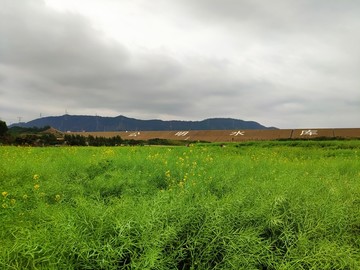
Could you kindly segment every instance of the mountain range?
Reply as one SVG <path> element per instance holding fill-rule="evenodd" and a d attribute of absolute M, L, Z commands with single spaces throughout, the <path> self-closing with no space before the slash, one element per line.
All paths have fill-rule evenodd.
<path fill-rule="evenodd" d="M 9 126 L 32 127 L 36 127 L 40 128 L 46 126 L 50 126 L 64 132 L 67 131 L 86 131 L 90 132 L 99 131 L 152 131 L 177 130 L 226 130 L 249 129 L 277 129 L 273 127 L 266 127 L 254 121 L 247 121 L 229 118 L 212 118 L 199 121 L 188 121 L 172 120 L 168 121 L 158 120 L 143 120 L 125 117 L 121 115 L 114 117 L 91 116 L 85 115 L 70 115 L 66 114 L 61 116 L 52 116 L 39 118 L 25 123 L 19 123 Z"/>

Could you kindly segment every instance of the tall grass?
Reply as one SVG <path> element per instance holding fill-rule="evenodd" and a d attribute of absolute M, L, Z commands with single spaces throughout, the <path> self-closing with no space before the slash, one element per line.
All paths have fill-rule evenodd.
<path fill-rule="evenodd" d="M 98 148 L 86 147 L 34 148 L 0 147 L 0 182 L 1 190 L 0 226 L 0 269 L 360 269 L 360 141 L 299 142 L 294 144 L 290 142 L 263 142 L 228 145 L 224 148 L 214 145 L 186 147 L 132 147 Z"/>

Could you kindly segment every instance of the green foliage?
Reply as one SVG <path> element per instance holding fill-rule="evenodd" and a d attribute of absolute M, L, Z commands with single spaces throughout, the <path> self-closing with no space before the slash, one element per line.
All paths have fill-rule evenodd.
<path fill-rule="evenodd" d="M 0 147 L 0 181 L 1 191 L 0 220 L 0 269 L 360 269 L 360 141 L 300 142 L 295 145 L 282 141 L 236 144 L 228 144 L 226 148 L 213 144 L 184 147 L 82 147 L 38 148 Z"/>
<path fill-rule="evenodd" d="M 4 144 L 11 145 L 15 145 L 38 146 L 43 146 L 56 145 L 60 143 L 57 138 L 54 134 L 48 133 L 43 133 L 51 127 L 47 126 L 40 128 L 35 127 L 31 128 L 18 127 L 16 126 L 9 129 L 7 136 L 3 140 Z"/>
<path fill-rule="evenodd" d="M 115 146 L 120 145 L 123 141 L 120 136 L 110 137 L 112 138 L 98 137 L 90 136 L 86 137 L 81 135 L 70 135 L 66 134 L 64 137 L 65 144 L 73 146 Z"/>
<path fill-rule="evenodd" d="M 39 135 L 31 134 L 25 134 L 23 135 L 17 136 L 12 138 L 11 142 L 16 145 L 22 145 L 39 146 L 43 146 L 56 145 L 58 142 L 56 136 L 52 134 L 37 134 Z"/>
<path fill-rule="evenodd" d="M 8 129 L 7 124 L 6 126 L 6 122 L 0 120 L 0 137 L 2 137 L 7 133 Z"/>
<path fill-rule="evenodd" d="M 64 138 L 66 144 L 73 146 L 85 146 L 86 144 L 86 137 L 79 135 L 65 135 Z"/>
<path fill-rule="evenodd" d="M 51 127 L 49 126 L 45 126 L 41 128 L 36 127 L 32 127 L 28 128 L 29 127 L 24 127 L 14 126 L 9 129 L 9 133 L 14 136 L 17 136 L 21 134 L 37 134 L 49 129 Z"/>
<path fill-rule="evenodd" d="M 149 145 L 166 145 L 171 146 L 169 145 L 176 146 L 183 146 L 188 145 L 192 142 L 181 140 L 170 140 L 166 139 L 154 138 L 155 139 L 150 139 L 145 142 Z"/>

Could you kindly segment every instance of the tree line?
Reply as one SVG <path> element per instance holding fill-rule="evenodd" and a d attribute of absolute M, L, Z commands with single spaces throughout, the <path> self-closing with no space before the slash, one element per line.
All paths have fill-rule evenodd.
<path fill-rule="evenodd" d="M 132 145 L 181 145 L 188 144 L 188 142 L 176 141 L 161 139 L 151 139 L 146 141 L 142 140 L 136 140 L 132 139 L 128 140 L 124 140 L 119 136 L 109 137 L 111 138 L 104 137 L 84 136 L 77 134 L 66 134 L 60 137 L 50 133 L 44 133 L 44 131 L 49 130 L 50 126 L 39 128 L 35 127 L 31 128 L 17 127 L 13 127 L 9 129 L 4 121 L 0 121 L 0 145 L 13 145 L 36 146 L 58 146 L 62 145 L 75 146 L 109 146 Z"/>
<path fill-rule="evenodd" d="M 35 127 L 31 128 L 17 127 L 13 127 L 9 129 L 4 121 L 0 121 L 0 144 L 9 145 L 17 145 L 40 146 L 67 145 L 74 146 L 113 146 L 120 145 L 124 143 L 120 136 L 116 136 L 111 138 L 87 136 L 89 137 L 78 135 L 69 135 L 67 134 L 61 137 L 55 135 L 55 134 L 43 132 L 50 129 L 50 127 L 46 126 L 42 128 Z"/>
<path fill-rule="evenodd" d="M 111 137 L 109 138 L 103 137 L 85 136 L 87 137 L 80 135 L 70 135 L 66 134 L 64 137 L 64 143 L 65 145 L 76 146 L 116 146 L 120 145 L 124 142 L 120 136 Z"/>

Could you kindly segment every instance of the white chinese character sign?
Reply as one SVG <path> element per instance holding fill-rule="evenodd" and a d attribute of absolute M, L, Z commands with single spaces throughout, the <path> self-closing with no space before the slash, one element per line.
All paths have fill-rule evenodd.
<path fill-rule="evenodd" d="M 318 135 L 318 130 L 312 130 L 308 129 L 310 130 L 302 130 L 302 131 L 300 135 L 301 136 L 309 136 Z"/>
<path fill-rule="evenodd" d="M 245 134 L 245 132 L 243 131 L 235 131 L 231 133 L 230 132 L 230 136 L 239 136 L 237 135 L 244 136 Z"/>
<path fill-rule="evenodd" d="M 128 135 L 130 137 L 135 137 L 141 134 L 139 133 L 141 132 L 135 132 Z"/>
<path fill-rule="evenodd" d="M 190 132 L 188 131 L 180 131 L 176 133 L 175 132 L 175 136 L 185 136 Z"/>

